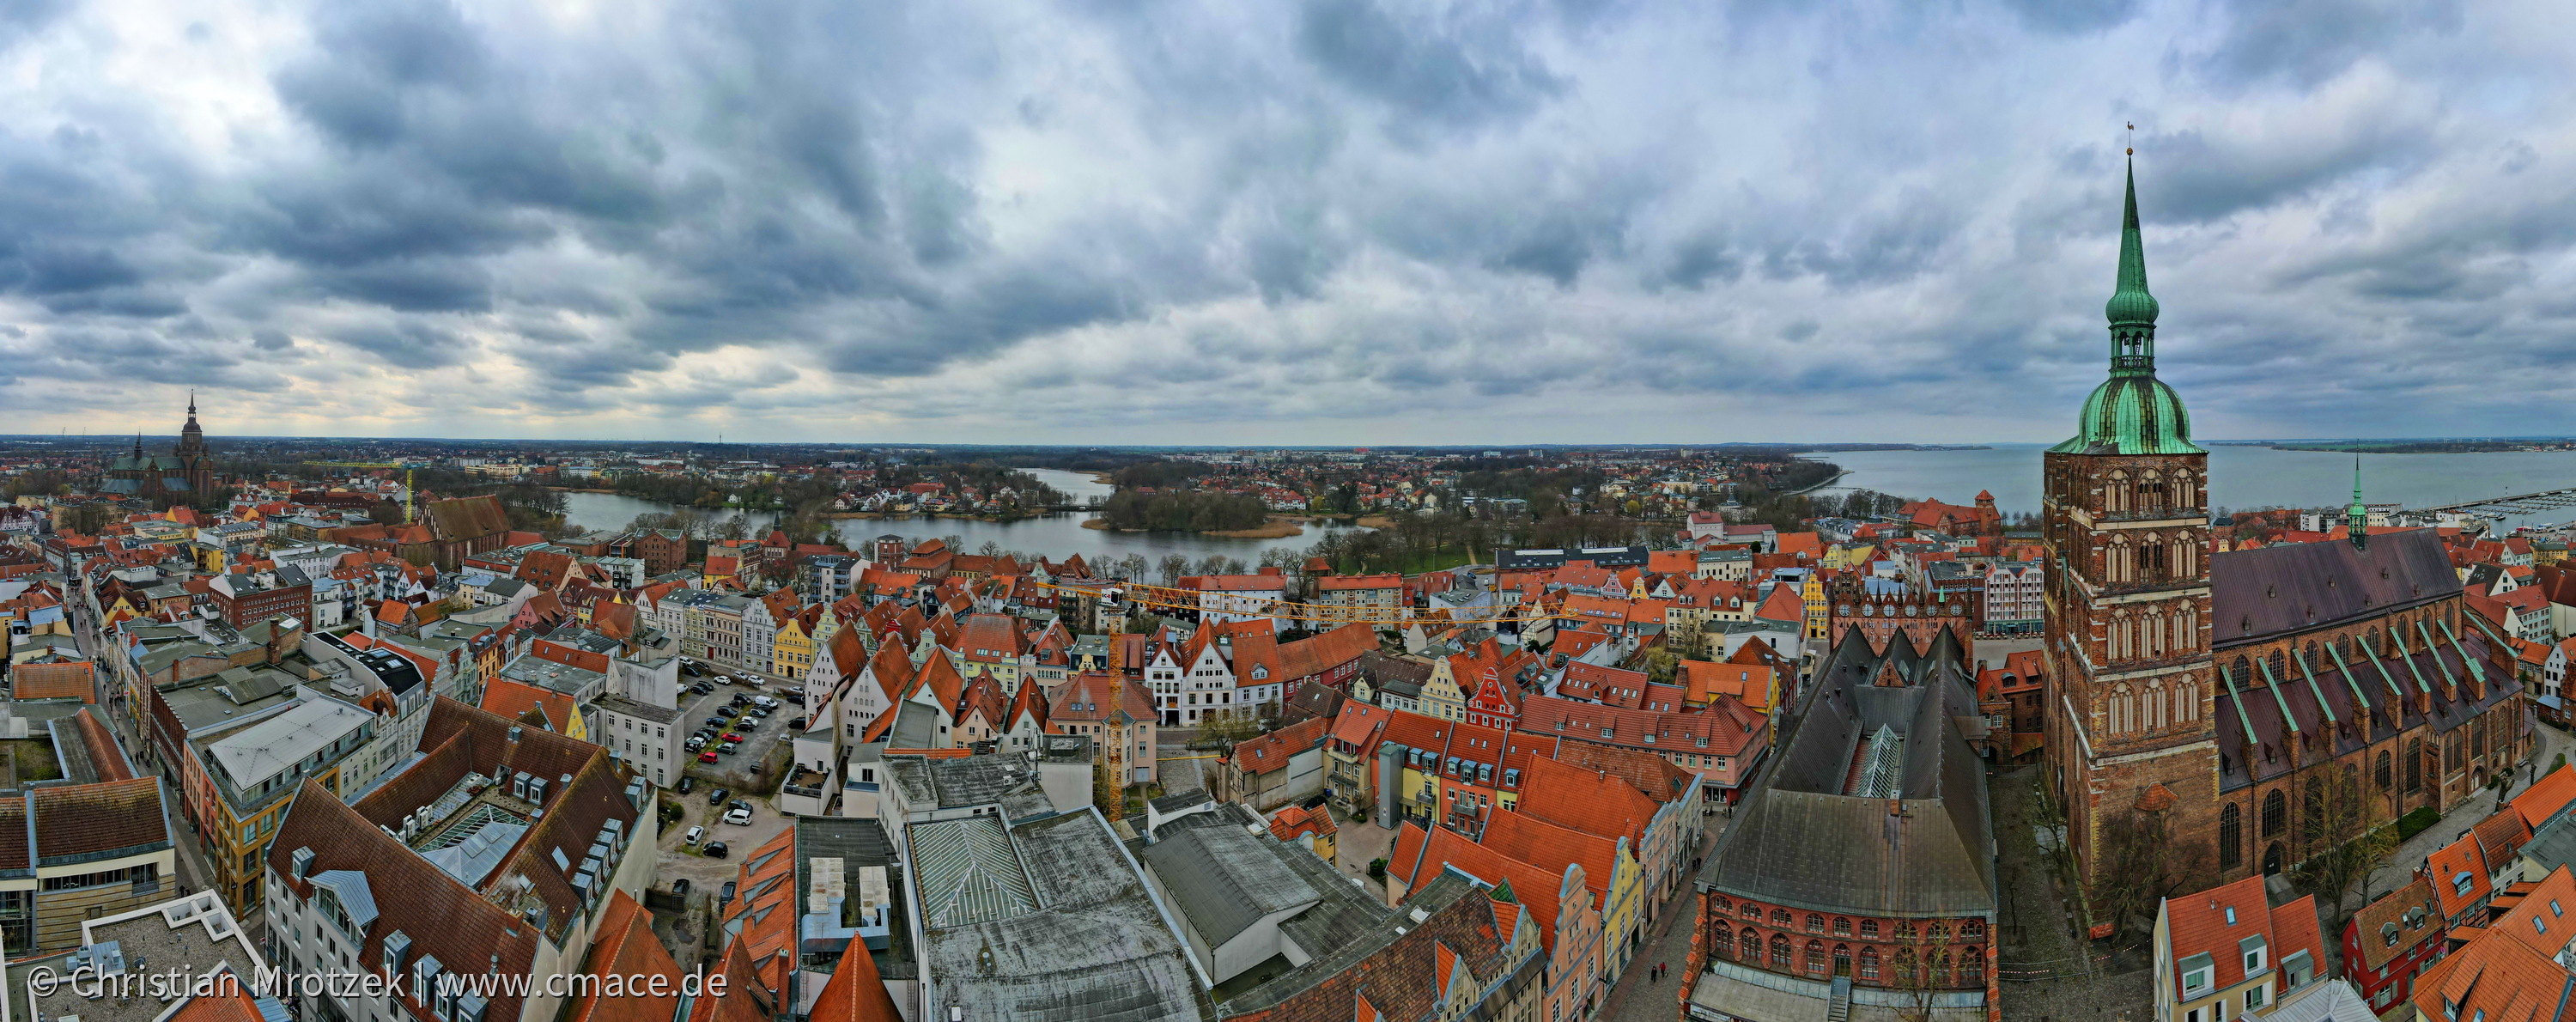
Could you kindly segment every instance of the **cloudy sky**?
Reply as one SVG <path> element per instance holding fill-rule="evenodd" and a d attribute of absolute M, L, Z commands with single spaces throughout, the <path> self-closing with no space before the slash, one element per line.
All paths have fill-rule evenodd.
<path fill-rule="evenodd" d="M 186 386 L 199 386 L 210 432 L 232 434 L 1191 443 L 2058 440 L 2105 364 L 2125 122 L 2133 121 L 2164 375 L 2184 392 L 2203 437 L 2576 434 L 2569 370 L 2576 359 L 2576 69 L 2561 3 L 2047 0 L 1924 2 L 923 3 L 736 0 L 0 0 L 0 432 L 173 430 Z"/>

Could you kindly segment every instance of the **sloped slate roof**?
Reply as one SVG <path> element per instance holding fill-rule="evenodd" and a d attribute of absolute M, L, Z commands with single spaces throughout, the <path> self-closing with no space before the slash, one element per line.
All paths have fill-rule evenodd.
<path fill-rule="evenodd" d="M 1981 768 L 1953 721 L 1972 705 L 1954 644 L 1936 644 L 1932 661 L 1916 665 L 1922 685 L 1880 688 L 1867 683 L 1881 657 L 1869 653 L 1865 644 L 1847 641 L 1836 649 L 1776 767 L 1757 784 L 1701 874 L 1704 886 L 1745 898 L 1824 911 L 1894 916 L 1951 915 L 1992 911 L 1996 904 L 1990 814 Z M 1885 727 L 1906 738 L 1897 799 L 1866 798 L 1843 794 L 1849 767 L 1862 736 Z M 1900 656 L 1906 644 L 1892 642 L 1890 656 Z"/>
<path fill-rule="evenodd" d="M 2213 641 L 2219 647 L 2262 641 L 2281 633 L 2317 628 L 2452 596 L 2462 587 L 2433 529 L 2416 529 L 2372 535 L 2366 552 L 2344 542 L 2282 544 L 2215 554 L 2211 562 Z"/>

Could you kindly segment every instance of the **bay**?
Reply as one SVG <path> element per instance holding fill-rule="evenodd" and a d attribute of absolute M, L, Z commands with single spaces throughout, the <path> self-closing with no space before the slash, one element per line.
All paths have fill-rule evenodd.
<path fill-rule="evenodd" d="M 1850 471 L 1835 486 L 1871 489 L 1908 498 L 1933 498 L 1967 505 L 1980 489 L 1992 492 L 2000 509 L 2008 513 L 2037 512 L 2040 503 L 2043 444 L 1997 444 L 1985 449 L 1955 450 L 1816 452 L 1806 456 L 1833 462 Z M 2365 454 L 2360 458 L 2364 501 L 2422 507 L 2576 486 L 2576 451 L 2468 453 Z M 2351 453 L 2279 450 L 2264 446 L 2207 444 L 2211 507 L 2238 510 L 2270 507 L 2339 508 L 2350 502 L 2354 459 Z M 2576 519 L 2576 509 L 2507 519 L 2500 527 L 2534 526 Z"/>
<path fill-rule="evenodd" d="M 1302 535 L 1271 539 L 1239 539 L 1188 533 L 1125 533 L 1083 528 L 1088 512 L 1067 512 L 1010 522 L 928 517 L 838 519 L 844 539 L 854 544 L 889 533 L 915 541 L 956 535 L 966 551 L 976 551 L 988 540 L 1008 550 L 1059 559 L 1078 553 L 1094 563 L 1140 553 L 1150 562 L 1172 553 L 1196 560 L 1217 554 L 1255 564 L 1266 549 L 1279 548 L 1302 552 L 1329 532 L 1359 528 L 1308 522 Z M 622 529 L 640 513 L 671 511 L 672 505 L 616 494 L 565 492 L 567 521 L 581 529 L 607 531 Z M 1025 469 L 1078 503 L 1109 496 L 1115 489 L 1087 474 L 1053 469 Z M 780 518 L 773 511 L 743 512 L 758 535 Z"/>

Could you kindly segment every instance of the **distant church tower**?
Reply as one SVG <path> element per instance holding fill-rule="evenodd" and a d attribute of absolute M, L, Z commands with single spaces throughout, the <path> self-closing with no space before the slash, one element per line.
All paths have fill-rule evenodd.
<path fill-rule="evenodd" d="M 196 418 L 197 409 L 192 390 L 190 394 L 186 420 L 179 440 L 173 450 L 173 456 L 178 460 L 182 476 L 187 480 L 191 492 L 200 496 L 213 492 L 213 458 L 207 450 L 202 430 Z"/>
<path fill-rule="evenodd" d="M 2160 306 L 2148 290 L 2132 168 L 2128 175 L 2116 288 L 2105 309 L 2112 343 L 2110 375 L 2083 404 L 2077 435 L 2044 454 L 2044 539 L 2049 555 L 2044 652 L 2055 691 L 2048 694 L 2045 726 L 2051 788 L 2068 815 L 2069 839 L 2088 887 L 2099 877 L 2104 830 L 2132 812 L 2162 813 L 2173 841 L 2206 842 L 2219 803 L 2210 612 L 2206 451 L 2192 443 L 2184 402 L 2154 371 L 2155 324 Z"/>

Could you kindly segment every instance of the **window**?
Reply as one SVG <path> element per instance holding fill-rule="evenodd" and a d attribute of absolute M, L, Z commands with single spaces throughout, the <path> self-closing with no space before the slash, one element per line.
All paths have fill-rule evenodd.
<path fill-rule="evenodd" d="M 1874 981 L 1880 979 L 1880 957 L 1876 947 L 1864 947 L 1859 954 L 1858 972 L 1861 979 Z"/>
<path fill-rule="evenodd" d="M 2275 789 L 2265 795 L 2262 803 L 2261 818 L 2261 835 L 2266 838 L 2278 836 L 2284 828 L 2286 821 L 2286 800 L 2282 790 Z"/>
<path fill-rule="evenodd" d="M 1879 923 L 1875 920 L 1863 920 L 1860 924 L 1859 931 L 1861 936 L 1868 939 L 1876 939 L 1880 933 Z"/>
<path fill-rule="evenodd" d="M 2265 1003 L 2266 989 L 2265 985 L 2257 985 L 2246 990 L 2244 995 L 2245 1007 L 2249 1012 L 2259 1008 Z"/>
<path fill-rule="evenodd" d="M 2218 833 L 2219 857 L 2222 868 L 2230 868 L 2238 865 L 2242 857 L 2241 814 L 2237 805 L 2231 802 L 2222 808 Z"/>
<path fill-rule="evenodd" d="M 2187 993 L 2206 989 L 2211 985 L 2212 973 L 2211 967 L 2201 966 L 2185 972 L 2183 978 L 2183 988 Z"/>
<path fill-rule="evenodd" d="M 1770 963 L 1773 968 L 1785 971 L 1790 968 L 1791 943 L 1785 935 L 1774 933 L 1770 942 Z"/>

